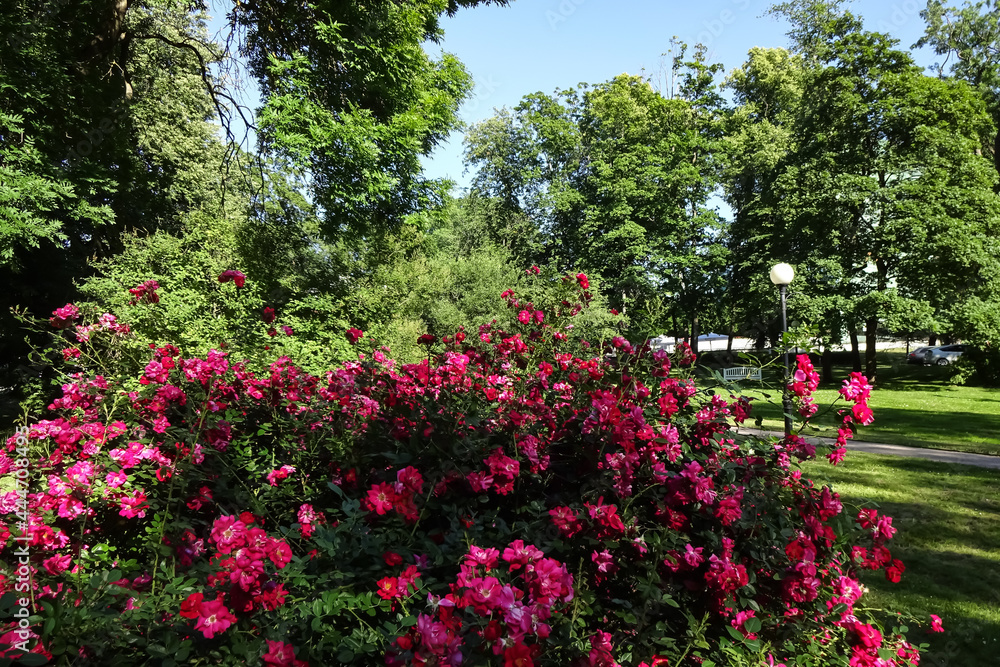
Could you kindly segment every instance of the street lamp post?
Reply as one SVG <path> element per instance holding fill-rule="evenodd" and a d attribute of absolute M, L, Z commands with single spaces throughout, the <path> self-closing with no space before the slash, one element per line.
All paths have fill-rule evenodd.
<path fill-rule="evenodd" d="M 779 263 L 772 267 L 769 275 L 771 282 L 779 287 L 782 322 L 783 355 L 784 365 L 783 404 L 785 433 L 786 437 L 792 432 L 792 419 L 791 414 L 792 406 L 788 388 L 788 384 L 790 377 L 790 369 L 788 347 L 784 340 L 787 327 L 786 292 L 788 286 L 794 278 L 794 269 L 786 263 Z"/>

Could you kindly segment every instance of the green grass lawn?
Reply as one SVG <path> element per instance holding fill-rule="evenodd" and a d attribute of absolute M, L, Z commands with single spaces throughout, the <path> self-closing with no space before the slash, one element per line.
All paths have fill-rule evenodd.
<path fill-rule="evenodd" d="M 931 612 L 943 617 L 946 633 L 927 635 L 911 627 L 910 640 L 916 644 L 929 643 L 920 665 L 959 667 L 992 667 L 1000 663 L 1000 471 L 920 460 L 851 452 L 841 465 L 834 467 L 823 461 L 810 462 L 802 467 L 818 484 L 827 483 L 840 494 L 846 510 L 855 513 L 860 505 L 874 506 L 893 517 L 898 532 L 889 545 L 894 556 L 902 560 L 907 568 L 899 584 L 888 583 L 882 574 L 868 573 L 862 580 L 871 590 L 870 606 L 898 609 L 929 620 Z"/>
<path fill-rule="evenodd" d="M 949 384 L 950 369 L 946 367 L 926 367 L 904 364 L 902 353 L 880 353 L 879 386 L 872 394 L 870 405 L 875 415 L 875 423 L 859 428 L 856 439 L 868 441 L 996 455 L 1000 455 L 1000 389 L 959 386 Z M 774 365 L 766 369 L 763 382 L 748 381 L 740 384 L 749 396 L 757 396 L 752 417 L 763 417 L 762 427 L 779 431 L 783 428 L 780 385 L 780 367 Z M 834 376 L 837 381 L 831 385 L 822 385 L 814 396 L 821 412 L 813 421 L 817 426 L 835 428 L 840 423 L 834 409 L 844 406 L 836 390 L 851 370 L 848 366 L 834 365 Z M 834 431 L 824 432 L 807 432 L 807 434 L 836 436 Z"/>

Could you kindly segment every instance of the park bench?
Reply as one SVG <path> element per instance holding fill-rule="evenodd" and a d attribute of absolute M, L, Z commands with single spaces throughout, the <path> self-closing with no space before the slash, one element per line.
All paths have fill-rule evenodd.
<path fill-rule="evenodd" d="M 731 382 L 750 379 L 753 380 L 762 380 L 762 373 L 760 368 L 745 366 L 737 366 L 722 369 L 723 379 L 727 382 Z"/>

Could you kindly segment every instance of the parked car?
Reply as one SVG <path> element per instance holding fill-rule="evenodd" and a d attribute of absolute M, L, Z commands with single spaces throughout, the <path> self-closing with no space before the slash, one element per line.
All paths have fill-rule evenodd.
<path fill-rule="evenodd" d="M 930 348 L 924 354 L 925 363 L 935 365 L 948 365 L 955 362 L 966 350 L 968 346 L 961 344 L 948 345 Z"/>
<path fill-rule="evenodd" d="M 923 365 L 925 362 L 925 353 L 933 347 L 928 346 L 924 346 L 912 350 L 907 357 L 907 364 L 914 364 Z"/>

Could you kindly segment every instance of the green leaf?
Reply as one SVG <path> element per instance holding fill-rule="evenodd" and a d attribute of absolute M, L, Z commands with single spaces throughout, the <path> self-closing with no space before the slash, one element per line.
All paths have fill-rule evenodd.
<path fill-rule="evenodd" d="M 738 630 L 731 625 L 727 625 L 726 629 L 730 636 L 732 636 L 737 642 L 744 643 L 745 639 L 744 635 Z"/>
<path fill-rule="evenodd" d="M 175 656 L 178 661 L 185 661 L 189 656 L 192 645 L 192 640 L 184 640 L 177 651 Z"/>
<path fill-rule="evenodd" d="M 65 642 L 60 636 L 56 636 L 53 640 L 51 645 L 49 649 L 53 655 L 60 655 L 66 652 L 68 647 Z"/>

